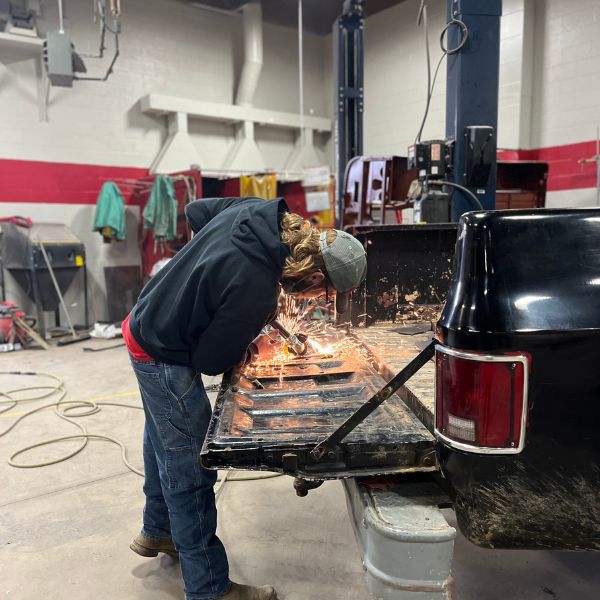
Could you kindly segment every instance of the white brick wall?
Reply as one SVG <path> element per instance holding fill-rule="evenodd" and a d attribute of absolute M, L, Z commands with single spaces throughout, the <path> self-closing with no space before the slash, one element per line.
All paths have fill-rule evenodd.
<path fill-rule="evenodd" d="M 553 146 L 590 140 L 595 137 L 596 126 L 600 124 L 600 2 L 596 0 L 537 0 L 535 8 L 536 12 L 535 29 L 536 48 L 534 66 L 534 89 L 535 109 L 533 113 L 533 147 Z"/>
<path fill-rule="evenodd" d="M 498 128 L 499 135 L 498 144 L 500 148 L 523 149 L 531 148 L 532 81 L 534 53 L 534 0 L 504 0 L 501 26 Z"/>
<path fill-rule="evenodd" d="M 597 192 L 595 188 L 585 188 L 587 189 L 552 191 L 548 193 L 546 199 L 546 206 L 549 208 L 562 208 L 566 207 L 573 208 L 577 208 L 592 207 L 597 205 Z"/>
<path fill-rule="evenodd" d="M 413 142 L 422 118 L 425 104 L 427 82 L 425 48 L 423 27 L 417 27 L 416 22 L 420 0 L 407 0 L 400 4 L 366 19 L 365 97 L 365 149 L 368 154 L 393 153 L 406 154 L 408 145 Z M 504 0 L 501 30 L 500 81 L 499 98 L 499 146 L 513 148 L 522 147 L 520 123 L 527 129 L 530 120 L 529 109 L 531 92 L 528 85 L 528 77 L 524 77 L 523 55 L 527 42 L 524 38 L 524 28 L 531 25 L 525 21 L 524 4 L 533 0 Z M 445 61 L 440 68 L 427 122 L 423 134 L 424 139 L 445 137 L 445 94 L 446 66 Z M 433 71 L 440 57 L 439 34 L 446 22 L 446 0 L 429 0 L 429 35 Z M 524 137 L 528 140 L 528 131 Z"/>
<path fill-rule="evenodd" d="M 596 128 L 600 123 L 600 2 L 596 0 L 535 0 L 535 42 L 533 88 L 534 107 L 532 113 L 532 147 L 536 148 L 584 142 L 595 138 Z M 547 194 L 547 207 L 579 207 L 596 205 L 596 190 L 592 188 L 574 190 L 552 191 Z"/>
<path fill-rule="evenodd" d="M 33 63 L 29 61 L 0 66 L 3 84 L 0 102 L 0 158 L 6 158 L 143 167 L 148 167 L 159 149 L 166 130 L 166 120 L 141 114 L 137 105 L 138 98 L 148 93 L 158 93 L 232 104 L 242 59 L 242 18 L 213 13 L 170 0 L 127 0 L 123 5 L 123 34 L 121 38 L 121 54 L 114 73 L 107 82 L 75 82 L 73 89 L 51 88 L 48 123 L 39 123 Z M 294 30 L 265 24 L 264 31 L 264 65 L 256 98 L 256 107 L 295 112 L 298 108 L 297 41 Z M 304 62 L 305 76 L 305 108 L 320 116 L 330 114 L 331 101 L 324 85 L 323 38 L 306 33 Z M 97 52 L 97 26 L 92 23 L 91 3 L 78 0 L 66 0 L 67 28 L 79 53 Z M 204 148 L 203 155 L 212 155 L 217 163 L 206 167 L 218 167 L 233 138 L 232 127 L 192 120 L 190 127 L 195 143 Z M 257 134 L 259 145 L 263 145 L 275 168 L 282 167 L 293 143 L 292 135 L 263 130 Z M 56 3 L 47 3 L 47 13 L 40 29 L 57 29 Z M 103 75 L 107 60 L 85 59 L 90 75 Z M 109 58 L 111 40 L 107 37 Z"/>
<path fill-rule="evenodd" d="M 422 27 L 416 26 L 419 0 L 407 0 L 398 5 L 367 18 L 365 29 L 365 154 L 397 154 L 406 155 L 408 145 L 414 142 L 424 112 L 427 84 L 425 47 Z M 446 71 L 443 64 L 438 76 L 426 126 L 423 133 L 423 139 L 445 137 L 445 89 Z M 438 42 L 439 33 L 445 24 L 446 0 L 429 0 L 430 43 L 433 70 L 441 53 Z"/>

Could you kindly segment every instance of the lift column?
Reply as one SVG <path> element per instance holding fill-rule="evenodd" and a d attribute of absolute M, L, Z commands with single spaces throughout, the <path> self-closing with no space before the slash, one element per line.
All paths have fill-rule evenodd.
<path fill-rule="evenodd" d="M 464 47 L 455 54 L 449 54 L 447 59 L 446 114 L 446 139 L 455 139 L 453 172 L 449 179 L 469 189 L 476 194 L 485 209 L 495 209 L 497 130 L 500 35 L 500 19 L 502 12 L 502 0 L 447 0 L 447 23 L 455 19 L 463 22 L 468 32 L 468 38 Z M 452 206 L 452 220 L 457 221 L 463 213 L 473 209 L 473 203 L 461 191 L 454 191 Z M 465 34 L 463 26 L 456 22 L 448 27 L 446 43 L 449 49 L 457 48 Z"/>
<path fill-rule="evenodd" d="M 343 189 L 346 165 L 350 159 L 363 153 L 363 109 L 364 87 L 363 81 L 364 63 L 364 0 L 345 0 L 342 15 L 336 19 L 333 29 L 334 51 L 334 65 L 338 66 L 335 82 L 335 103 L 334 101 L 336 199 L 335 210 L 337 227 L 342 228 L 344 210 Z"/>

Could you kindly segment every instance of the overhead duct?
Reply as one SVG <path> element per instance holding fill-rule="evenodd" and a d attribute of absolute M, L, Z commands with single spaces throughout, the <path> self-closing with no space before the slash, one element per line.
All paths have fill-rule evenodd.
<path fill-rule="evenodd" d="M 150 174 L 167 173 L 186 170 L 192 165 L 202 164 L 196 148 L 191 139 L 188 132 L 188 115 L 180 112 L 176 112 L 169 115 L 168 132 L 168 136 L 159 153 L 150 168 Z"/>
<path fill-rule="evenodd" d="M 252 106 L 263 65 L 263 43 L 262 10 L 261 4 L 257 2 L 253 2 L 243 6 L 243 29 L 244 51 L 244 61 L 241 73 L 236 96 L 235 103 L 241 106 Z"/>
<path fill-rule="evenodd" d="M 241 73 L 235 101 L 236 105 L 247 108 L 252 108 L 263 65 L 263 42 L 262 9 L 260 2 L 252 2 L 243 7 L 244 62 Z M 236 141 L 224 162 L 224 168 L 233 171 L 264 171 L 266 166 L 260 150 L 256 144 L 254 122 L 247 120 L 236 125 Z"/>
<path fill-rule="evenodd" d="M 267 165 L 255 139 L 255 126 L 290 129 L 298 132 L 296 144 L 283 169 L 289 174 L 293 166 L 294 177 L 305 167 L 320 165 L 325 162 L 322 152 L 314 147 L 314 132 L 331 132 L 331 122 L 329 118 L 309 116 L 253 107 L 263 65 L 263 38 L 262 9 L 260 3 L 254 2 L 244 5 L 241 9 L 213 7 L 217 0 L 205 0 L 205 2 L 191 2 L 197 8 L 233 16 L 242 12 L 243 23 L 244 55 L 243 65 L 235 94 L 235 104 L 228 104 L 150 94 L 140 99 L 140 106 L 143 113 L 170 117 L 169 135 L 152 166 L 152 172 L 168 172 L 179 169 L 171 168 L 174 163 L 179 164 L 183 161 L 199 164 L 204 170 L 233 176 L 237 173 L 251 173 L 262 172 L 273 165 Z M 220 165 L 202 162 L 187 131 L 187 117 L 232 124 L 236 139 Z M 299 52 L 302 46 L 302 28 L 300 23 L 299 38 Z M 237 0 L 228 0 L 227 7 L 232 7 Z M 163 165 L 170 165 L 168 170 Z"/>
<path fill-rule="evenodd" d="M 314 139 L 314 130 L 310 128 L 304 128 L 303 133 L 302 130 L 298 133 L 294 147 L 291 153 L 286 161 L 284 169 L 290 172 L 301 172 L 306 168 L 319 166 L 325 164 L 325 158 L 322 153 L 315 148 Z"/>
<path fill-rule="evenodd" d="M 228 154 L 223 164 L 223 168 L 228 171 L 251 172 L 261 172 L 266 170 L 267 166 L 257 145 L 254 136 L 254 122 L 250 121 L 244 121 L 236 126 L 236 140 L 234 145 Z"/>

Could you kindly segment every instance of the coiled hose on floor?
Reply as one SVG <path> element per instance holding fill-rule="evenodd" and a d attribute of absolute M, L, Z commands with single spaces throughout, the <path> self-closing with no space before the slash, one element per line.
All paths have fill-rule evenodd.
<path fill-rule="evenodd" d="M 142 406 L 102 400 L 66 400 L 67 393 L 64 381 L 50 372 L 2 371 L 0 375 L 40 377 L 50 381 L 46 385 L 24 386 L 0 392 L 0 411 L 0 416 L 20 405 L 54 397 L 54 401 L 35 408 L 21 415 L 5 430 L 0 432 L 0 438 L 4 437 L 16 428 L 18 424 L 34 414 L 52 408 L 59 418 L 70 423 L 79 429 L 79 433 L 51 438 L 22 448 L 8 457 L 8 465 L 17 468 L 39 468 L 63 462 L 73 457 L 83 451 L 91 439 L 109 442 L 120 446 L 123 464 L 132 472 L 143 477 L 144 473 L 129 462 L 125 445 L 119 439 L 89 432 L 85 425 L 75 420 L 100 413 L 102 406 L 113 406 L 138 410 L 143 410 Z M 16 458 L 34 449 L 63 442 L 69 440 L 81 440 L 79 447 L 58 458 L 42 462 L 32 463 L 17 462 Z M 227 471 L 217 480 L 220 482 L 215 491 L 216 496 L 221 492 L 225 482 L 261 480 L 280 476 L 280 473 L 273 473 L 252 475 L 230 476 L 233 471 Z M 207 386 L 206 391 L 216 391 L 220 386 Z M 21 394 L 27 394 L 26 397 L 14 397 Z"/>

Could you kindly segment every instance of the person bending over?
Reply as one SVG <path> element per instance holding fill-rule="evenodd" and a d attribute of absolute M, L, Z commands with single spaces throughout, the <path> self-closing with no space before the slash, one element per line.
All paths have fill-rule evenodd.
<path fill-rule="evenodd" d="M 317 296 L 329 289 L 336 294 L 336 308 L 342 313 L 347 307 L 349 292 L 358 286 L 366 273 L 366 257 L 361 243 L 346 232 L 331 230 L 321 233 L 299 216 L 289 212 L 284 199 L 269 201 L 252 197 L 203 199 L 190 203 L 184 212 L 195 236 L 146 285 L 133 309 L 123 324 L 123 333 L 141 394 L 145 415 L 143 446 L 145 503 L 142 529 L 129 547 L 142 556 L 156 556 L 160 551 L 180 558 L 186 600 L 275 600 L 278 596 L 271 586 L 253 587 L 230 582 L 226 550 L 216 534 L 217 514 L 213 489 L 218 473 L 201 467 L 200 453 L 212 413 L 200 374 L 218 375 L 241 363 L 251 342 L 275 316 L 280 289 L 299 296 Z"/>

